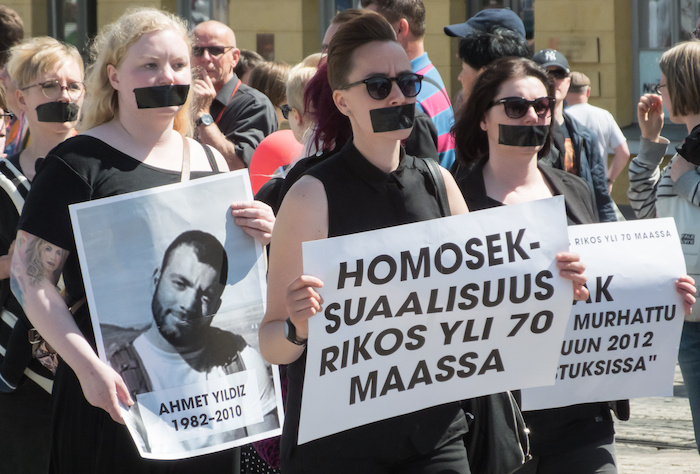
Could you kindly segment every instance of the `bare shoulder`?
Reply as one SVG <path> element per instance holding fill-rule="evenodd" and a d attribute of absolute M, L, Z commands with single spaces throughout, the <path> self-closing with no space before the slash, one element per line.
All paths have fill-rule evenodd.
<path fill-rule="evenodd" d="M 285 196 L 279 211 L 275 229 L 288 229 L 292 232 L 299 233 L 303 236 L 302 240 L 313 240 L 327 237 L 328 225 L 328 208 L 326 191 L 323 183 L 316 178 L 307 175 L 299 179 L 291 188 Z"/>
<path fill-rule="evenodd" d="M 444 168 L 440 167 L 446 187 L 451 214 L 456 215 L 467 213 L 469 210 L 462 194 L 451 173 Z"/>

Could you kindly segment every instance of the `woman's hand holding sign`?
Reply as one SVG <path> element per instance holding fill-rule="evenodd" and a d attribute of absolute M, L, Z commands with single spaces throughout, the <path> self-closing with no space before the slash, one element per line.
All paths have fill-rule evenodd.
<path fill-rule="evenodd" d="M 693 278 L 687 275 L 686 275 L 679 278 L 676 282 L 676 289 L 679 294 L 683 297 L 683 303 L 684 307 L 685 315 L 691 314 L 692 310 L 692 305 L 696 302 L 695 293 L 696 293 L 695 282 Z"/>
<path fill-rule="evenodd" d="M 561 252 L 556 255 L 557 263 L 557 268 L 559 269 L 561 277 L 571 280 L 573 284 L 574 300 L 587 300 L 589 297 L 589 292 L 585 285 L 587 278 L 583 273 L 585 270 L 585 265 L 581 262 L 578 254 L 570 252 Z"/>
<path fill-rule="evenodd" d="M 307 275 L 301 275 L 288 286 L 286 294 L 286 304 L 289 317 L 292 323 L 296 328 L 296 334 L 299 339 L 308 339 L 308 319 L 322 311 L 323 300 L 321 296 L 315 289 L 323 287 L 323 282 L 319 279 L 315 277 Z"/>

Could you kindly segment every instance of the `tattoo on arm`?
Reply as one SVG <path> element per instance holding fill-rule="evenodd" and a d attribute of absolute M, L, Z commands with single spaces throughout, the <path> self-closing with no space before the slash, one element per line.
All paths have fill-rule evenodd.
<path fill-rule="evenodd" d="M 45 240 L 23 231 L 18 231 L 11 269 L 11 288 L 21 305 L 25 293 L 31 288 L 36 288 L 49 285 L 55 288 L 69 252 Z"/>

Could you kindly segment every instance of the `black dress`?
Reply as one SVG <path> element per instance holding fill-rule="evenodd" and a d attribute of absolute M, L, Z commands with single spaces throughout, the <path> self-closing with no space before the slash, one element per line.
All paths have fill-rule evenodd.
<path fill-rule="evenodd" d="M 306 351 L 301 357 L 288 366 L 289 388 L 281 450 L 282 472 L 335 473 L 369 472 L 353 463 L 358 458 L 375 459 L 387 469 L 381 472 L 405 472 L 401 466 L 410 466 L 411 460 L 429 455 L 437 449 L 455 442 L 467 431 L 466 420 L 458 402 L 438 406 L 359 427 L 298 446 L 297 441 Z M 389 175 L 375 167 L 349 141 L 342 150 L 310 169 L 307 173 L 323 182 L 328 200 L 329 237 L 344 235 L 437 218 L 441 216 L 429 170 L 424 161 L 404 154 L 397 169 Z M 454 473 L 469 473 L 465 450 L 462 445 L 463 457 L 455 459 Z"/>
<path fill-rule="evenodd" d="M 71 204 L 180 182 L 180 172 L 166 170 L 150 167 L 95 138 L 87 136 L 77 136 L 62 143 L 51 151 L 40 168 L 34 180 L 19 223 L 19 228 L 69 251 L 63 274 L 66 290 L 73 299 L 82 298 L 85 294 L 68 209 Z M 85 399 L 77 377 L 67 364 L 61 363 L 57 372 L 53 392 L 54 401 L 52 434 L 51 473 L 143 473 L 238 472 L 238 450 L 233 450 L 177 461 L 154 461 L 141 458 L 125 426 L 115 423 L 104 410 L 92 406 Z M 74 316 L 77 324 L 94 349 L 95 343 L 88 307 L 85 303 Z M 212 174 L 212 172 L 191 172 L 192 179 Z"/>

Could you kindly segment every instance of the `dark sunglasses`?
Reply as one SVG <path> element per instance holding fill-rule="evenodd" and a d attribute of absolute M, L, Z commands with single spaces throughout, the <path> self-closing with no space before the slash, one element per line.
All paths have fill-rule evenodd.
<path fill-rule="evenodd" d="M 288 104 L 284 104 L 278 107 L 280 108 L 280 109 L 284 118 L 284 119 L 288 120 L 289 118 L 289 114 L 291 113 L 292 109 Z"/>
<path fill-rule="evenodd" d="M 202 57 L 205 51 L 209 52 L 210 56 L 215 57 L 220 56 L 229 50 L 233 48 L 233 46 L 192 46 L 192 52 L 193 56 L 198 57 Z"/>
<path fill-rule="evenodd" d="M 382 100 L 390 95 L 392 87 L 392 82 L 396 82 L 401 91 L 405 97 L 413 97 L 417 96 L 421 89 L 423 76 L 413 73 L 405 73 L 395 77 L 389 77 L 378 75 L 340 87 L 341 91 L 361 84 L 365 84 L 370 97 L 377 100 Z"/>
<path fill-rule="evenodd" d="M 551 97 L 542 97 L 532 100 L 528 100 L 518 97 L 507 97 L 505 98 L 493 101 L 489 106 L 492 107 L 499 104 L 503 104 L 506 115 L 510 118 L 517 119 L 521 118 L 526 115 L 530 107 L 533 107 L 538 117 L 543 118 L 547 118 L 554 109 L 555 98 Z"/>
<path fill-rule="evenodd" d="M 557 80 L 562 80 L 568 77 L 569 77 L 569 73 L 562 69 L 552 69 L 554 70 L 549 70 L 547 71 L 550 76 Z"/>

